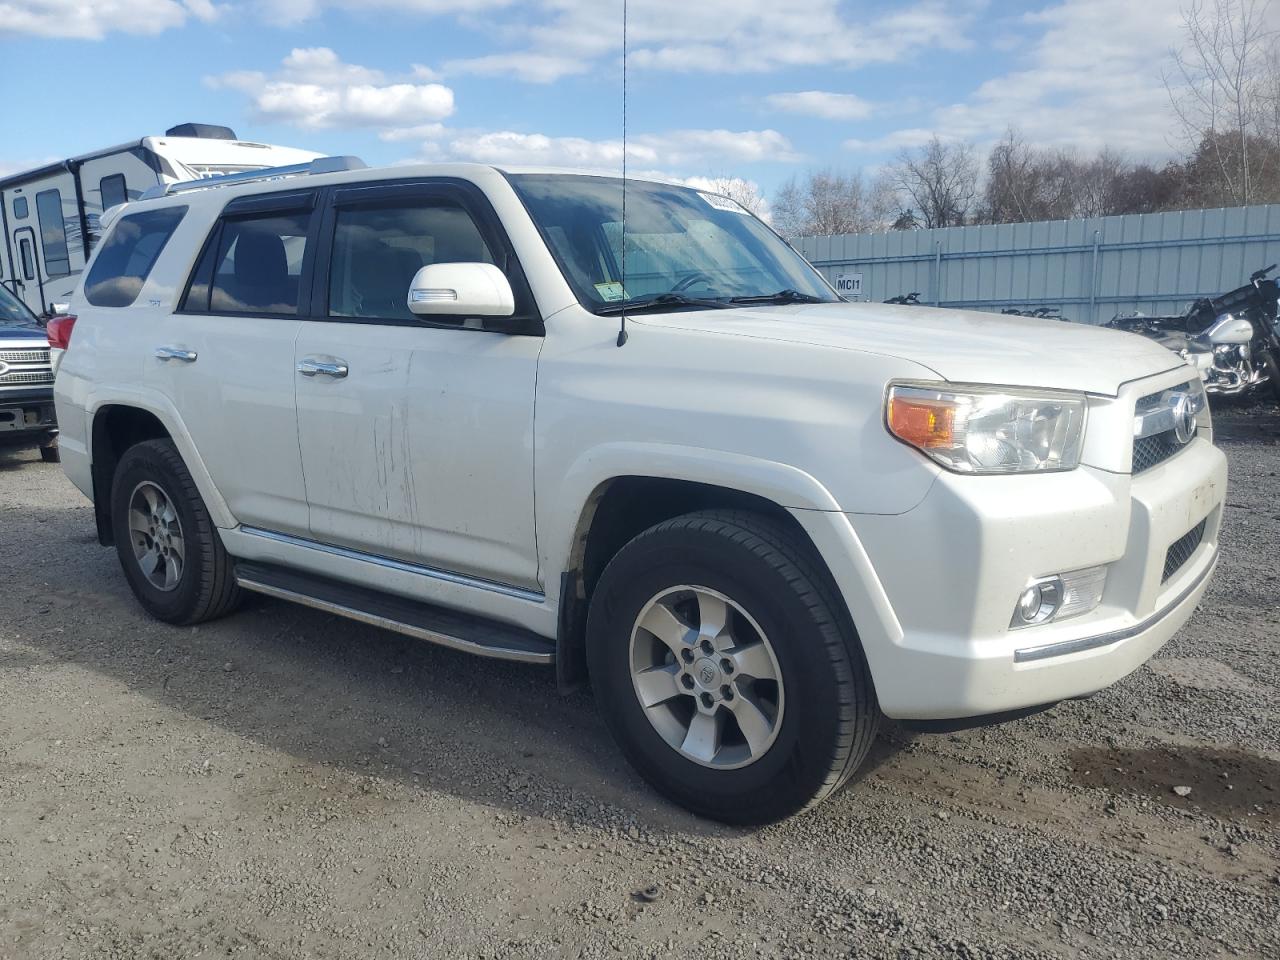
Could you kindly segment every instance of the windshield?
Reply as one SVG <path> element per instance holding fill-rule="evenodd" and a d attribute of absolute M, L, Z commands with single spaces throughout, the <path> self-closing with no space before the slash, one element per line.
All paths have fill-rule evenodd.
<path fill-rule="evenodd" d="M 596 312 L 607 312 L 620 306 L 722 305 L 744 300 L 761 302 L 834 301 L 840 299 L 809 264 L 752 214 L 729 198 L 684 187 L 628 180 L 626 194 L 626 251 L 624 280 L 622 238 L 623 180 L 614 178 L 556 174 L 510 175 L 510 179 L 582 305 Z"/>
<path fill-rule="evenodd" d="M 0 326 L 32 326 L 37 325 L 37 318 L 25 305 L 4 286 L 0 284 Z"/>

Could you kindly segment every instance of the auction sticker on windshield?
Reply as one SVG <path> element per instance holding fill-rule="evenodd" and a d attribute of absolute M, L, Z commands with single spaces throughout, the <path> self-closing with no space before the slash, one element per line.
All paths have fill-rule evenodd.
<path fill-rule="evenodd" d="M 748 214 L 747 210 L 731 198 L 715 194 L 702 192 L 698 192 L 698 196 L 700 197 L 715 209 L 742 214 Z"/>

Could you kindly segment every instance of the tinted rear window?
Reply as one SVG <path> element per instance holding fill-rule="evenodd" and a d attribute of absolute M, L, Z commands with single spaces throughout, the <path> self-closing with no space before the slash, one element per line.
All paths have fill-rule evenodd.
<path fill-rule="evenodd" d="M 170 236 L 186 212 L 187 207 L 169 207 L 122 217 L 111 231 L 90 270 L 85 285 L 85 297 L 91 305 L 108 307 L 124 307 L 133 303 Z"/>

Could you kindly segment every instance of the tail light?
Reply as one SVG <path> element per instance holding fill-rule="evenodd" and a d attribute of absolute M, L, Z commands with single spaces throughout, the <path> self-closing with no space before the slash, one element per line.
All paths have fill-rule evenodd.
<path fill-rule="evenodd" d="M 51 348 L 62 350 L 67 350 L 77 317 L 69 314 L 59 314 L 49 319 L 46 325 L 47 338 Z"/>

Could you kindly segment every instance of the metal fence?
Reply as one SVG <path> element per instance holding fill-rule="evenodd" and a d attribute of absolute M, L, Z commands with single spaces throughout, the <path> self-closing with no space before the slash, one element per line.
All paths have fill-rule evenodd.
<path fill-rule="evenodd" d="M 1147 314 L 1176 313 L 1197 297 L 1212 296 L 1243 284 L 1254 270 L 1280 260 L 1280 205 L 1256 206 L 1071 220 L 803 238 L 795 246 L 850 298 L 878 300 L 918 291 L 922 303 L 984 310 L 1058 308 L 1066 319 L 1102 324 L 1118 313 L 1140 311 Z"/>

